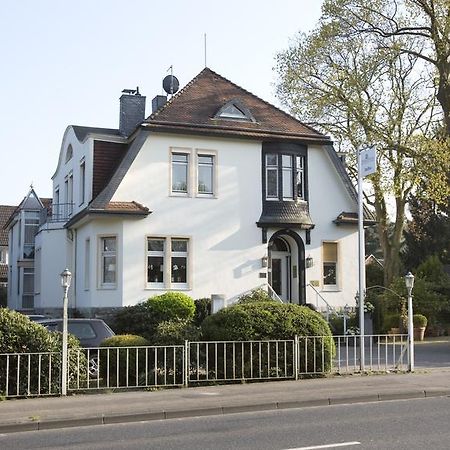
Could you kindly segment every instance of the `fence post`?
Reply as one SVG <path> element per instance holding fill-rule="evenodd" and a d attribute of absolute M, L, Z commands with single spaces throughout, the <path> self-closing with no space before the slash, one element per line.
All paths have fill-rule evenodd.
<path fill-rule="evenodd" d="M 295 376 L 295 380 L 298 380 L 299 374 L 299 363 L 298 359 L 299 351 L 299 344 L 298 335 L 295 335 L 294 340 L 294 366 Z"/>
<path fill-rule="evenodd" d="M 189 369 L 190 363 L 189 365 L 190 360 L 189 341 L 185 339 L 184 348 L 184 362 L 183 360 L 184 368 L 184 378 L 183 383 L 185 387 L 189 387 Z"/>

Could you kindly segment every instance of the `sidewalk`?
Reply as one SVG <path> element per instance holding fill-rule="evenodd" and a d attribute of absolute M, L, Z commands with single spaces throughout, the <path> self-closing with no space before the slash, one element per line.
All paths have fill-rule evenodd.
<path fill-rule="evenodd" d="M 160 390 L 156 391 L 122 392 L 78 395 L 66 397 L 40 398 L 0 401 L 0 433 L 48 429 L 88 425 L 94 425 L 200 416 L 205 415 L 215 415 L 258 410 L 273 410 L 287 408 L 294 408 L 410 398 L 422 398 L 436 396 L 450 396 L 450 368 L 420 370 L 412 374 L 358 375 L 317 379 L 215 386 Z"/>

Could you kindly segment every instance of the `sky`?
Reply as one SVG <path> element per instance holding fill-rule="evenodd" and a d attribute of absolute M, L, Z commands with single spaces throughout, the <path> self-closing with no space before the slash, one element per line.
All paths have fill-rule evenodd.
<path fill-rule="evenodd" d="M 162 80 L 171 66 L 182 88 L 205 67 L 204 36 L 206 32 L 206 63 L 208 67 L 265 100 L 279 106 L 275 95 L 276 73 L 274 69 L 276 54 L 288 48 L 299 32 L 306 32 L 314 28 L 320 16 L 321 0 L 229 0 L 225 1 L 177 0 L 166 2 L 159 0 L 0 0 L 0 204 L 17 205 L 27 193 L 31 183 L 40 197 L 51 197 L 52 189 L 51 177 L 56 169 L 63 134 L 68 125 L 78 125 L 117 128 L 119 119 L 119 99 L 122 89 L 139 87 L 140 92 L 148 98 L 146 116 L 150 114 L 152 97 L 162 93 Z"/>

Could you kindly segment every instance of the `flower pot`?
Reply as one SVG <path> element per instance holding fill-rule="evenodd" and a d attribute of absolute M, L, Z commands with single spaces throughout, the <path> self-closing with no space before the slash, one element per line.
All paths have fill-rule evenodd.
<path fill-rule="evenodd" d="M 415 327 L 413 330 L 414 335 L 414 339 L 419 341 L 423 341 L 426 327 Z"/>
<path fill-rule="evenodd" d="M 398 328 L 392 327 L 390 330 L 389 334 L 395 335 L 396 334 L 400 334 L 400 328 Z"/>

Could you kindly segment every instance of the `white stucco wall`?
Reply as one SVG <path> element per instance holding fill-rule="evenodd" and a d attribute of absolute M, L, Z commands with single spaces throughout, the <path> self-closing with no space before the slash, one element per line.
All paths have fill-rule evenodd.
<path fill-rule="evenodd" d="M 309 182 L 309 200 L 310 214 L 316 227 L 311 231 L 311 244 L 305 247 L 305 257 L 312 256 L 314 261 L 314 266 L 306 271 L 306 280 L 307 284 L 312 280 L 319 280 L 319 287 L 317 288 L 326 301 L 333 306 L 355 305 L 355 295 L 358 288 L 358 240 L 357 227 L 353 225 L 336 225 L 333 221 L 343 211 L 349 212 L 356 211 L 355 203 L 348 193 L 328 156 L 320 147 L 311 146 L 308 150 Z M 338 245 L 338 265 L 337 269 L 338 289 L 334 291 L 324 291 L 323 286 L 322 245 L 323 241 L 336 241 Z M 307 301 L 316 304 L 316 295 L 311 287 L 307 287 Z M 323 306 L 323 302 L 319 301 L 319 306 Z"/>
<path fill-rule="evenodd" d="M 258 277 L 261 270 L 261 259 L 267 251 L 261 239 L 261 230 L 255 226 L 261 212 L 261 144 L 247 141 L 167 135 L 152 135 L 145 144 L 113 197 L 112 201 L 125 201 L 136 200 L 154 211 L 146 219 L 124 221 L 123 244 L 123 304 L 128 305 L 166 290 L 146 289 L 146 236 L 175 236 L 190 237 L 190 270 L 192 281 L 188 294 L 195 298 L 208 297 L 212 294 L 225 294 L 229 299 L 266 281 Z M 210 150 L 217 151 L 217 198 L 170 197 L 170 147 Z"/>

